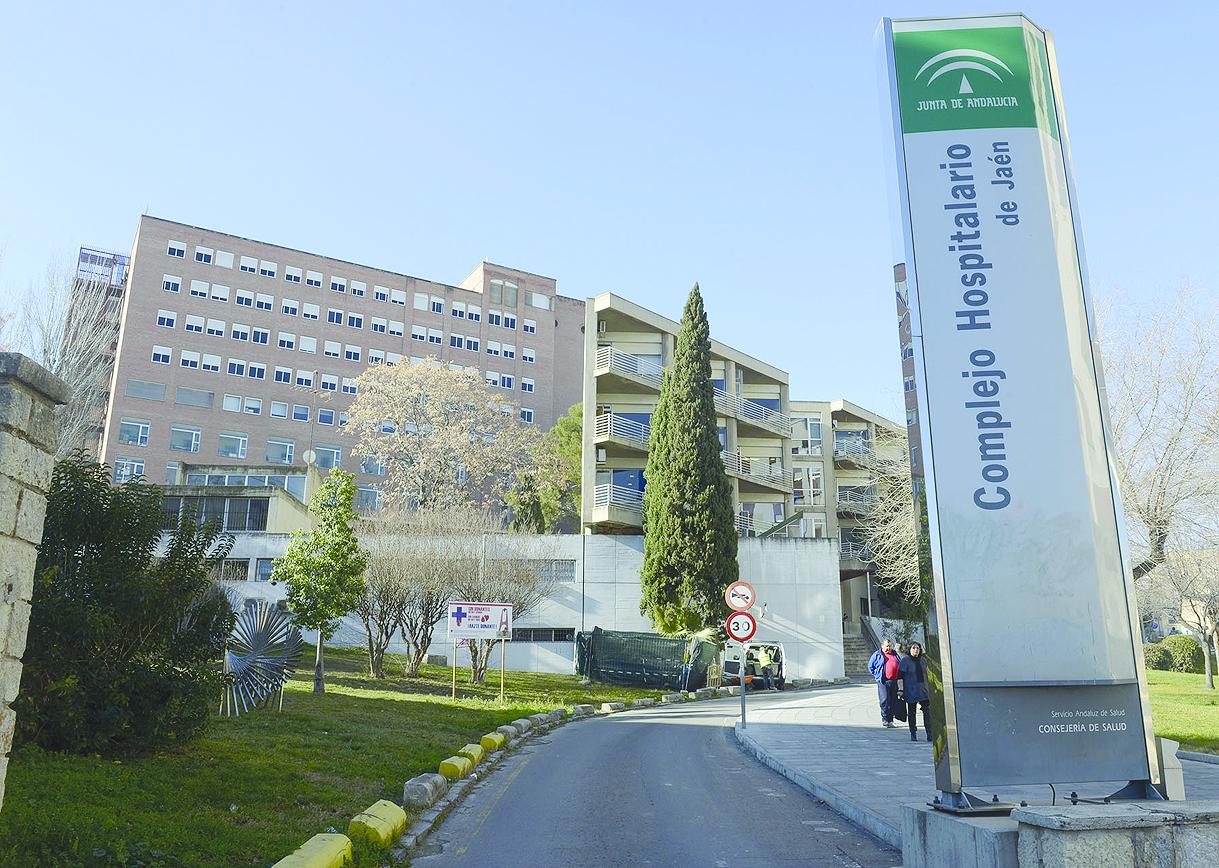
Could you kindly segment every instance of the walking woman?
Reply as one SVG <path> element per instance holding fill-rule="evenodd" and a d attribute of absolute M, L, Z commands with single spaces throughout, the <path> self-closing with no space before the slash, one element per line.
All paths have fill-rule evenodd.
<path fill-rule="evenodd" d="M 907 720 L 912 741 L 917 741 L 916 711 L 921 705 L 927 741 L 931 741 L 930 727 L 928 718 L 929 702 L 929 695 L 927 687 L 925 659 L 922 652 L 922 645 L 917 642 L 911 642 L 906 655 L 901 658 L 899 670 L 903 685 L 903 696 L 907 709 Z"/>

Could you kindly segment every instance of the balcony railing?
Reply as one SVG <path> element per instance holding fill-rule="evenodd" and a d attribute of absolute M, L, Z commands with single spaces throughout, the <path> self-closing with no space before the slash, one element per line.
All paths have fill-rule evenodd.
<path fill-rule="evenodd" d="M 723 450 L 721 456 L 726 470 L 735 475 L 760 481 L 783 488 L 791 488 L 791 475 L 781 465 L 771 466 L 769 459 L 754 459 L 742 456 L 739 452 Z"/>
<path fill-rule="evenodd" d="M 610 413 L 606 413 L 596 417 L 594 428 L 594 438 L 599 439 L 613 438 L 628 441 L 646 450 L 650 434 L 650 425 Z"/>
<path fill-rule="evenodd" d="M 714 388 L 714 399 L 717 409 L 724 414 L 759 424 L 786 437 L 790 437 L 793 424 L 792 419 L 757 402 L 730 394 L 719 388 Z M 637 377 L 659 390 L 663 372 L 662 366 L 618 350 L 611 346 L 602 346 L 597 349 L 595 360 L 595 373 L 599 374 L 611 371 Z"/>
<path fill-rule="evenodd" d="M 871 555 L 864 543 L 853 541 L 842 541 L 840 544 L 840 555 L 842 559 L 855 559 L 863 561 L 867 561 L 871 559 Z"/>
<path fill-rule="evenodd" d="M 839 508 L 859 512 L 865 512 L 871 508 L 875 499 L 874 495 L 870 493 L 847 489 L 840 489 L 837 493 L 837 503 Z"/>
<path fill-rule="evenodd" d="M 594 492 L 594 508 L 616 507 L 633 511 L 641 512 L 643 495 L 641 491 L 611 484 L 595 485 Z"/>
<path fill-rule="evenodd" d="M 874 455 L 874 451 L 870 442 L 856 438 L 835 439 L 834 448 L 834 459 L 846 459 L 860 464 L 870 461 Z"/>

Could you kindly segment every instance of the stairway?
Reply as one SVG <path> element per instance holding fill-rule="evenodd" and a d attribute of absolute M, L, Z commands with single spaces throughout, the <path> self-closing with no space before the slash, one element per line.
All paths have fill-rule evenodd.
<path fill-rule="evenodd" d="M 846 676 L 868 675 L 867 664 L 874 650 L 868 640 L 862 637 L 843 636 L 844 668 Z"/>

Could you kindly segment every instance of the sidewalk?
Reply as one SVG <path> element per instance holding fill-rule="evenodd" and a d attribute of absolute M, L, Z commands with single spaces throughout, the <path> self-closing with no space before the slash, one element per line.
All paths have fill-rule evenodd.
<path fill-rule="evenodd" d="M 875 687 L 870 683 L 857 683 L 841 687 L 802 693 L 779 705 L 747 713 L 747 729 L 737 728 L 737 736 L 745 750 L 831 806 L 848 819 L 895 847 L 901 847 L 902 805 L 927 802 L 936 794 L 931 749 L 920 729 L 918 743 L 911 742 L 906 724 L 897 723 L 894 729 L 881 728 Z M 1219 764 L 1182 760 L 1187 797 L 1191 799 L 1219 799 Z M 995 791 L 1000 800 L 1050 804 L 1049 786 L 1004 788 Z M 1073 788 L 1089 795 L 1111 792 L 1127 782 L 1121 780 L 1110 787 L 1098 784 L 1057 786 L 1058 800 L 1065 800 Z"/>

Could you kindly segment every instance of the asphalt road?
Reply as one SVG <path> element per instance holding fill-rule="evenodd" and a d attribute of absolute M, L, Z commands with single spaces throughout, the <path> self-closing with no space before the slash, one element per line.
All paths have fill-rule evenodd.
<path fill-rule="evenodd" d="M 852 868 L 900 865 L 900 853 L 857 828 L 781 776 L 741 752 L 728 728 L 739 712 L 739 698 L 629 712 L 567 725 L 525 743 L 480 781 L 412 856 L 412 867 L 475 866 L 482 868 L 651 865 L 666 866 L 830 866 Z M 750 704 L 773 706 L 796 696 L 750 696 Z"/>

